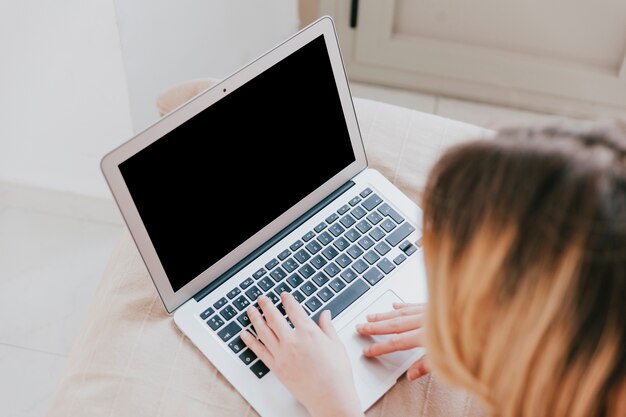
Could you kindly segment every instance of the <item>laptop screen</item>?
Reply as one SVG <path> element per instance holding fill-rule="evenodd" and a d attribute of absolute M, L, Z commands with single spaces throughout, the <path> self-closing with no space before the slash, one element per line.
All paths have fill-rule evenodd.
<path fill-rule="evenodd" d="M 118 166 L 173 289 L 177 291 L 353 162 L 355 158 L 323 36 L 320 36 L 173 130 Z"/>

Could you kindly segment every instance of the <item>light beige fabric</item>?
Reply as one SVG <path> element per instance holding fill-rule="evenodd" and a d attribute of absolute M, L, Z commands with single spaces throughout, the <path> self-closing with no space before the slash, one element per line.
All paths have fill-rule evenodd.
<path fill-rule="evenodd" d="M 88 313 L 85 326 L 72 349 L 66 369 L 47 412 L 48 417 L 73 416 L 194 416 L 246 416 L 257 414 L 238 393 L 176 327 L 171 317 L 166 314 L 129 233 L 126 233 L 113 254 Z M 366 148 L 371 164 L 417 201 L 428 170 L 443 148 L 466 139 L 486 136 L 489 132 L 476 127 L 435 116 L 372 101 L 354 99 Z M 394 416 L 470 417 L 481 415 L 479 409 L 466 393 L 449 389 L 433 376 L 426 376 L 411 384 L 404 377 L 366 413 L 371 417 Z M 187 93 L 169 92 L 173 102 L 161 97 L 160 107 L 165 113 L 207 86 L 203 80 L 196 88 L 184 87 Z"/>

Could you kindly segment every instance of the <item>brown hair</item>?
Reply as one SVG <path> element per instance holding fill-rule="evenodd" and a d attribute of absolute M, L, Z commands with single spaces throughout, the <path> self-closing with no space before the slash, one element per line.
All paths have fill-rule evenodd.
<path fill-rule="evenodd" d="M 462 144 L 446 152 L 430 173 L 424 196 L 424 246 L 430 293 L 426 329 L 426 344 L 433 370 L 451 383 L 475 393 L 494 415 L 505 417 L 522 416 L 543 417 L 626 416 L 626 134 L 616 126 L 595 124 L 567 128 L 552 126 L 530 129 L 510 129 L 499 132 L 494 139 Z"/>

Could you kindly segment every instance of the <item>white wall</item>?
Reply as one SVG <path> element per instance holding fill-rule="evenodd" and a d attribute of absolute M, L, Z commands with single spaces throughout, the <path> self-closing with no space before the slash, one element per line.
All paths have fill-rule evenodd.
<path fill-rule="evenodd" d="M 132 132 L 127 93 L 114 10 L 113 1 L 85 0 L 66 0 L 55 2 L 40 0 L 27 0 L 13 1 L 1 0 L 0 5 L 0 181 L 32 185 L 86 195 L 108 197 L 109 193 L 99 169 L 99 161 L 106 152 L 127 138 Z"/>
<path fill-rule="evenodd" d="M 123 55 L 125 63 L 130 104 L 134 130 L 139 131 L 157 120 L 158 114 L 155 105 L 156 99 L 161 92 L 179 83 L 202 77 L 223 78 L 298 30 L 298 6 L 296 0 L 181 0 L 176 2 L 169 0 L 137 0 L 131 1 L 115 0 Z"/>
<path fill-rule="evenodd" d="M 179 1 L 149 0 L 120 1 L 114 0 L 65 0 L 58 2 L 40 0 L 0 1 L 0 182 L 22 184 L 90 196 L 110 198 L 110 193 L 98 167 L 102 156 L 157 119 L 155 100 L 159 93 L 177 83 L 200 77 L 223 77 L 296 31 L 298 24 L 296 0 L 183 0 Z"/>

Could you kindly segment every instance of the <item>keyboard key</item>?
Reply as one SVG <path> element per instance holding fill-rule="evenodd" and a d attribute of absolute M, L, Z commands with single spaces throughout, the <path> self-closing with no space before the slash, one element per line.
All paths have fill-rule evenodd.
<path fill-rule="evenodd" d="M 200 314 L 201 319 L 206 320 L 209 316 L 213 314 L 215 310 L 211 307 L 210 307 Z M 225 298 L 224 301 L 226 301 Z"/>
<path fill-rule="evenodd" d="M 325 225 L 327 224 L 323 222 L 319 224 L 314 228 L 314 231 L 318 233 L 325 229 L 327 226 Z"/>
<path fill-rule="evenodd" d="M 302 303 L 305 299 L 305 298 L 299 290 L 296 290 L 292 292 L 292 294 L 296 300 L 300 303 Z"/>
<path fill-rule="evenodd" d="M 250 305 L 250 301 L 246 298 L 243 296 L 239 297 L 233 301 L 233 305 L 240 311 L 244 310 L 246 307 Z"/>
<path fill-rule="evenodd" d="M 404 250 L 404 253 L 408 256 L 412 255 L 413 253 L 417 251 L 417 247 L 411 244 Z"/>
<path fill-rule="evenodd" d="M 350 208 L 348 205 L 343 205 L 339 210 L 338 208 L 337 213 L 340 215 L 342 215 L 346 213 Z"/>
<path fill-rule="evenodd" d="M 320 269 L 325 265 L 326 265 L 327 261 L 321 255 L 317 255 L 311 259 L 311 263 L 315 268 L 319 270 Z"/>
<path fill-rule="evenodd" d="M 265 264 L 265 268 L 268 270 L 270 270 L 277 266 L 279 262 L 276 258 L 271 259 L 269 262 Z"/>
<path fill-rule="evenodd" d="M 316 294 L 321 300 L 325 302 L 332 298 L 334 295 L 334 294 L 328 287 L 324 287 Z"/>
<path fill-rule="evenodd" d="M 254 280 L 250 277 L 246 279 L 240 284 L 240 288 L 243 289 L 245 289 L 251 285 L 252 285 L 254 281 L 252 281 Z"/>
<path fill-rule="evenodd" d="M 236 287 L 228 293 L 227 292 L 227 297 L 232 300 L 234 298 L 239 294 L 241 293 L 241 291 L 240 289 Z"/>
<path fill-rule="evenodd" d="M 405 251 L 411 244 L 411 242 L 407 240 L 403 241 L 398 247 L 400 250 Z"/>
<path fill-rule="evenodd" d="M 322 253 L 326 259 L 331 260 L 338 255 L 338 253 L 336 249 L 332 246 L 330 246 L 328 247 L 322 251 Z"/>
<path fill-rule="evenodd" d="M 287 314 L 283 304 L 281 303 L 280 303 L 276 306 L 277 308 L 281 314 L 281 315 L 286 316 Z"/>
<path fill-rule="evenodd" d="M 340 278 L 336 278 L 330 282 L 330 286 L 334 291 L 338 293 L 340 291 L 344 288 L 346 287 L 346 285 L 343 280 L 340 279 Z"/>
<path fill-rule="evenodd" d="M 305 304 L 309 309 L 312 313 L 314 312 L 321 307 L 322 303 L 316 296 L 312 296 L 310 299 L 305 302 Z"/>
<path fill-rule="evenodd" d="M 302 238 L 303 241 L 306 242 L 310 241 L 315 235 L 316 234 L 312 231 L 310 231 L 306 233 Z"/>
<path fill-rule="evenodd" d="M 218 301 L 213 304 L 213 308 L 217 309 L 216 310 L 221 308 L 222 307 L 227 303 L 227 299 L 224 297 L 223 297 L 218 300 Z"/>
<path fill-rule="evenodd" d="M 363 251 L 358 245 L 354 244 L 356 245 L 352 245 L 347 251 L 348 254 L 354 259 L 358 258 L 359 256 L 363 254 Z"/>
<path fill-rule="evenodd" d="M 362 259 L 359 259 L 359 260 L 355 262 L 352 266 L 352 267 L 357 273 L 361 274 L 369 268 L 369 264 Z"/>
<path fill-rule="evenodd" d="M 396 265 L 400 265 L 407 257 L 403 254 L 400 254 L 393 260 Z"/>
<path fill-rule="evenodd" d="M 338 223 L 334 223 L 329 229 L 333 236 L 337 237 L 338 236 L 346 230 Z"/>
<path fill-rule="evenodd" d="M 326 284 L 329 280 L 329 278 L 323 273 L 325 272 L 320 272 L 313 276 L 312 279 L 318 287 L 321 287 Z"/>
<path fill-rule="evenodd" d="M 330 277 L 333 277 L 338 274 L 341 270 L 334 262 L 331 262 L 329 265 L 324 268 L 324 272 Z"/>
<path fill-rule="evenodd" d="M 282 292 L 291 292 L 291 287 L 285 282 L 281 282 L 274 288 L 274 292 L 279 296 Z"/>
<path fill-rule="evenodd" d="M 372 228 L 371 224 L 366 220 L 362 220 L 356 224 L 356 228 L 362 233 L 366 233 L 368 231 Z"/>
<path fill-rule="evenodd" d="M 375 225 L 379 223 L 383 218 L 378 212 L 372 212 L 366 217 L 368 221 Z"/>
<path fill-rule="evenodd" d="M 270 276 L 275 280 L 273 281 L 278 282 L 285 278 L 287 275 L 287 274 L 281 267 L 277 267 L 273 272 L 271 272 Z"/>
<path fill-rule="evenodd" d="M 357 239 L 361 237 L 361 235 L 356 229 L 352 228 L 345 233 L 345 237 L 351 242 L 353 242 L 357 240 Z"/>
<path fill-rule="evenodd" d="M 312 255 L 318 252 L 323 247 L 315 240 L 312 241 L 306 245 L 306 248 Z"/>
<path fill-rule="evenodd" d="M 303 245 L 302 241 L 298 240 L 289 247 L 292 250 L 290 251 L 295 251 L 297 250 Z"/>
<path fill-rule="evenodd" d="M 378 241 L 385 236 L 385 234 L 379 227 L 375 227 L 369 234 L 375 241 Z"/>
<path fill-rule="evenodd" d="M 212 330 L 216 330 L 224 324 L 224 321 L 219 317 L 220 316 L 214 315 L 207 321 L 207 323 L 211 328 Z"/>
<path fill-rule="evenodd" d="M 296 273 L 293 274 L 287 278 L 287 282 L 292 286 L 290 287 L 296 288 L 304 281 L 300 275 Z"/>
<path fill-rule="evenodd" d="M 338 219 L 338 215 L 335 213 L 334 213 L 325 219 L 326 223 L 330 224 L 332 223 Z"/>
<path fill-rule="evenodd" d="M 379 243 L 373 248 L 382 256 L 388 253 L 391 249 L 384 241 Z"/>
<path fill-rule="evenodd" d="M 370 248 L 374 245 L 375 242 L 368 236 L 364 236 L 363 238 L 358 241 L 359 246 L 360 246 L 365 250 L 366 250 Z"/>
<path fill-rule="evenodd" d="M 297 252 L 294 256 L 296 260 L 302 264 L 306 262 L 311 256 L 305 249 L 301 249 L 301 250 Z"/>
<path fill-rule="evenodd" d="M 315 292 L 316 288 L 315 284 L 314 284 L 310 281 L 306 281 L 300 288 L 300 290 L 308 296 L 309 296 Z"/>
<path fill-rule="evenodd" d="M 264 295 L 266 296 L 275 304 L 281 300 L 277 297 L 277 295 L 272 291 L 269 292 Z"/>
<path fill-rule="evenodd" d="M 218 332 L 218 336 L 225 342 L 226 342 L 240 333 L 242 329 L 235 321 L 233 321 L 227 325 L 221 330 Z"/>
<path fill-rule="evenodd" d="M 360 196 L 363 198 L 367 197 L 368 195 L 372 193 L 372 190 L 368 187 L 360 193 Z"/>
<path fill-rule="evenodd" d="M 403 240 L 415 230 L 413 226 L 407 222 L 405 222 L 393 232 L 387 236 L 386 240 L 389 245 L 395 246 Z"/>
<path fill-rule="evenodd" d="M 245 344 L 239 336 L 238 336 L 232 340 L 228 345 L 231 350 L 236 354 L 240 352 L 241 350 L 246 348 Z"/>
<path fill-rule="evenodd" d="M 370 211 L 377 206 L 382 202 L 382 200 L 377 194 L 373 194 L 363 202 L 362 206 L 367 210 Z"/>
<path fill-rule="evenodd" d="M 253 286 L 245 292 L 246 296 L 252 301 L 256 301 L 258 297 L 262 294 L 262 292 L 258 287 L 254 286 Z"/>
<path fill-rule="evenodd" d="M 343 268 L 347 267 L 352 261 L 352 258 L 346 254 L 344 252 L 343 254 L 336 258 L 335 262 L 341 266 Z"/>
<path fill-rule="evenodd" d="M 337 239 L 333 244 L 339 251 L 342 251 L 346 249 L 349 245 L 349 243 L 345 238 L 341 237 Z"/>
<path fill-rule="evenodd" d="M 317 240 L 324 246 L 328 245 L 333 239 L 329 233 L 328 232 L 324 232 L 318 236 Z"/>
<path fill-rule="evenodd" d="M 336 317 L 350 305 L 354 302 L 366 292 L 369 290 L 369 286 L 361 279 L 358 279 L 349 286 L 334 297 L 324 308 L 330 310 L 332 319 Z M 311 317 L 315 323 L 318 323 L 318 319 L 321 312 L 315 314 Z"/>
<path fill-rule="evenodd" d="M 264 274 L 265 276 L 266 270 L 262 268 L 258 270 L 253 274 L 254 279 L 259 280 Z"/>
<path fill-rule="evenodd" d="M 356 220 L 349 214 L 345 215 L 340 221 L 340 222 L 343 226 L 347 228 L 352 226 L 352 225 L 356 223 Z"/>
<path fill-rule="evenodd" d="M 377 263 L 377 267 L 381 269 L 385 274 L 389 274 L 395 267 L 392 262 L 390 262 L 387 258 L 383 258 L 380 262 Z"/>
<path fill-rule="evenodd" d="M 266 292 L 274 286 L 274 281 L 268 277 L 266 277 L 259 281 L 258 285 Z"/>
<path fill-rule="evenodd" d="M 347 269 L 343 271 L 340 275 L 342 279 L 348 283 L 352 282 L 357 276 L 357 275 L 352 268 L 347 268 Z"/>
<path fill-rule="evenodd" d="M 385 231 L 390 232 L 396 227 L 396 224 L 390 219 L 385 219 L 380 225 Z"/>
<path fill-rule="evenodd" d="M 363 277 L 370 285 L 374 285 L 381 280 L 384 276 L 384 274 L 377 268 L 372 268 L 364 274 Z"/>
<path fill-rule="evenodd" d="M 371 265 L 373 264 L 380 259 L 380 257 L 375 251 L 371 250 L 365 254 L 363 258 Z"/>
<path fill-rule="evenodd" d="M 349 201 L 350 206 L 354 206 L 360 202 L 361 200 L 361 198 L 357 196 L 355 197 Z"/>
<path fill-rule="evenodd" d="M 246 327 L 251 323 L 249 318 L 247 314 L 247 312 L 245 312 L 243 313 L 237 317 L 237 321 L 245 328 Z"/>
<path fill-rule="evenodd" d="M 281 261 L 285 260 L 291 253 L 289 249 L 286 249 L 278 255 L 278 259 Z"/>
<path fill-rule="evenodd" d="M 288 273 L 292 272 L 299 267 L 299 263 L 293 258 L 289 258 L 281 265 Z"/>
<path fill-rule="evenodd" d="M 220 315 L 227 321 L 228 321 L 234 317 L 235 317 L 238 312 L 237 311 L 237 310 L 230 305 L 229 305 L 220 311 Z"/>
<path fill-rule="evenodd" d="M 367 211 L 360 206 L 355 208 L 351 211 L 351 215 L 356 219 L 360 219 L 367 214 Z"/>
<path fill-rule="evenodd" d="M 389 216 L 390 217 L 398 224 L 402 223 L 405 219 L 397 212 L 386 203 L 383 203 L 378 209 L 379 212 L 385 216 Z"/>
<path fill-rule="evenodd" d="M 239 355 L 239 357 L 246 365 L 250 365 L 257 357 L 252 351 L 251 349 L 246 349 L 244 352 Z"/>
<path fill-rule="evenodd" d="M 307 278 L 314 274 L 316 270 L 311 266 L 312 265 L 307 263 L 306 265 L 305 265 L 301 268 L 298 271 L 302 277 Z"/>
<path fill-rule="evenodd" d="M 260 360 L 257 360 L 250 368 L 250 370 L 260 379 L 264 376 L 270 371 L 268 367 Z"/>

